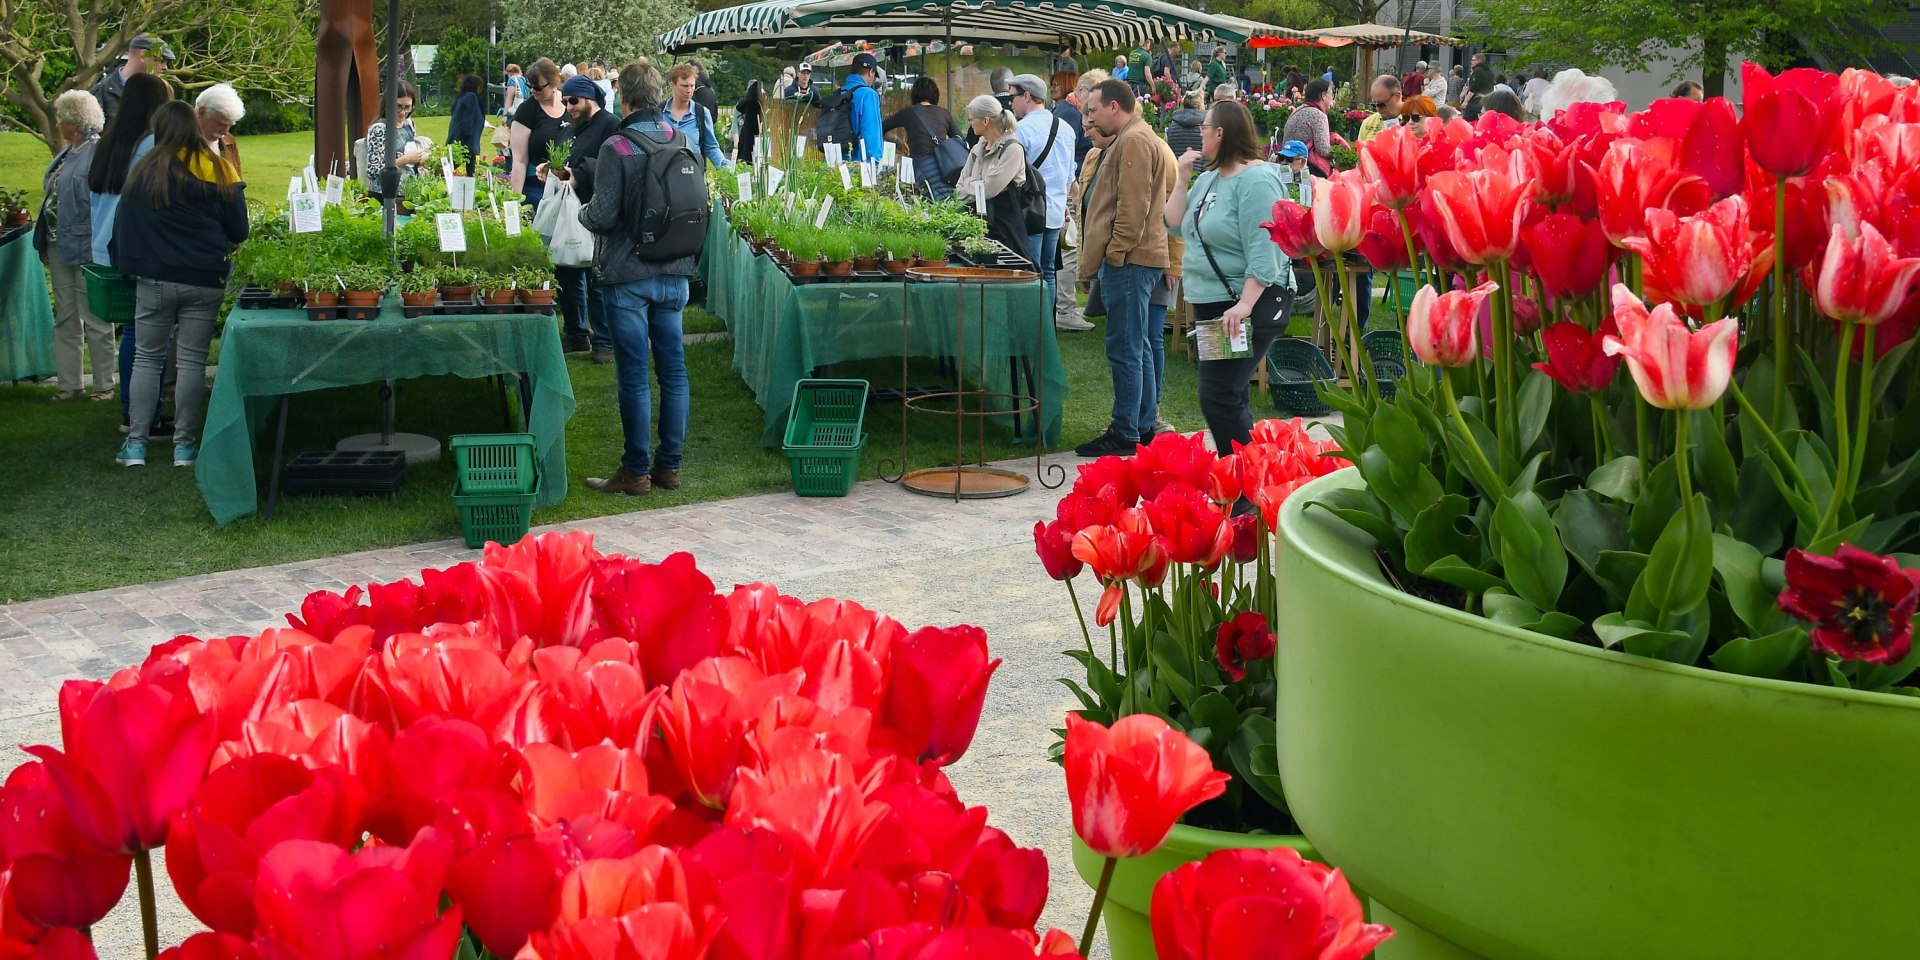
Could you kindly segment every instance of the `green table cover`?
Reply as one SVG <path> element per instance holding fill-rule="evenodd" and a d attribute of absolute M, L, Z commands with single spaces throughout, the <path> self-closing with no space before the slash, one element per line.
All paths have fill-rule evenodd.
<path fill-rule="evenodd" d="M 222 525 L 255 512 L 258 502 L 253 443 L 280 395 L 382 381 L 450 374 L 467 378 L 526 373 L 533 392 L 529 430 L 536 438 L 542 473 L 540 507 L 559 502 L 566 496 L 565 426 L 576 406 L 554 318 L 537 314 L 404 317 L 396 299 L 390 295 L 374 321 L 308 321 L 303 310 L 233 310 L 227 317 L 196 468 L 197 482 L 215 522 Z"/>
<path fill-rule="evenodd" d="M 56 368 L 53 352 L 53 315 L 45 270 L 26 232 L 0 246 L 0 382 L 55 376 Z"/>
<path fill-rule="evenodd" d="M 734 367 L 752 391 L 765 414 L 762 444 L 777 447 L 782 441 L 795 383 L 820 367 L 844 361 L 902 356 L 902 296 L 908 297 L 906 354 L 916 357 L 952 358 L 962 348 L 966 377 L 990 392 L 1013 393 L 1010 360 L 1029 360 L 1038 352 L 1042 421 L 1047 445 L 1058 443 L 1068 385 L 1050 315 L 1041 315 L 1046 290 L 1041 282 L 998 284 L 820 282 L 796 287 L 770 258 L 755 254 L 717 207 L 710 224 L 703 265 L 709 308 L 726 322 L 734 342 Z M 900 387 L 901 383 L 875 382 L 874 387 Z M 983 325 L 980 297 L 986 297 Z"/>

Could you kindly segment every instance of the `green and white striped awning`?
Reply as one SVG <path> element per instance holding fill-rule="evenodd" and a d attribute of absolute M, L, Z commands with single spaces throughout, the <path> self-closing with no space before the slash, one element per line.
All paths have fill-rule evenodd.
<path fill-rule="evenodd" d="M 1216 40 L 1238 44 L 1249 39 L 1248 21 L 1214 16 L 1158 0 L 813 0 L 760 0 L 699 15 L 658 39 L 670 54 L 704 48 L 815 40 L 925 41 L 952 36 L 957 42 L 1070 45 L 1085 51 L 1147 46 L 1173 39 Z M 1259 24 L 1265 33 L 1297 33 Z M 1310 43 L 1313 37 L 1299 32 L 1299 38 Z"/>

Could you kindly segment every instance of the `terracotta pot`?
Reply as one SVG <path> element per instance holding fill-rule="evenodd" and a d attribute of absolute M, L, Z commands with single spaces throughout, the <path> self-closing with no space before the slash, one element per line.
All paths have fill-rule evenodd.
<path fill-rule="evenodd" d="M 821 269 L 821 264 L 817 261 L 792 261 L 789 265 L 791 273 L 796 276 L 811 277 L 819 276 Z"/>
<path fill-rule="evenodd" d="M 514 304 L 518 292 L 510 287 L 505 289 L 489 290 L 483 294 L 483 302 L 490 305 Z"/>
<path fill-rule="evenodd" d="M 879 259 L 876 257 L 868 257 L 862 258 L 856 257 L 852 263 L 853 270 L 857 272 L 872 272 L 878 269 Z"/>
<path fill-rule="evenodd" d="M 5 222 L 8 227 L 16 227 L 24 225 L 29 221 L 29 215 L 25 212 L 20 212 L 8 215 Z"/>
<path fill-rule="evenodd" d="M 472 301 L 475 288 L 471 285 L 461 285 L 459 286 L 440 286 L 438 291 L 442 299 L 448 303 L 463 303 Z"/>
<path fill-rule="evenodd" d="M 431 290 L 416 292 L 401 292 L 401 299 L 404 306 L 411 307 L 426 307 L 433 306 L 436 296 L 436 292 Z"/>
<path fill-rule="evenodd" d="M 331 290 L 310 290 L 305 292 L 305 301 L 308 306 L 323 307 L 340 305 L 340 294 Z"/>
<path fill-rule="evenodd" d="M 349 290 L 344 293 L 344 303 L 349 306 L 378 306 L 382 295 L 382 291 L 376 290 Z"/>
<path fill-rule="evenodd" d="M 847 276 L 851 274 L 854 264 L 850 261 L 832 261 L 824 264 L 821 272 L 828 276 Z"/>
<path fill-rule="evenodd" d="M 771 259 L 776 263 L 784 264 L 792 262 L 792 255 L 785 250 L 770 244 L 767 248 L 767 252 Z"/>
<path fill-rule="evenodd" d="M 912 263 L 912 260 L 902 259 L 888 259 L 884 261 L 884 269 L 887 274 L 894 276 L 903 276 Z"/>
<path fill-rule="evenodd" d="M 298 298 L 303 294 L 297 284 L 291 282 L 283 281 L 275 285 L 276 294 L 281 297 L 288 298 Z"/>
<path fill-rule="evenodd" d="M 556 291 L 552 289 L 523 289 L 518 291 L 519 295 L 519 301 L 523 303 L 541 305 L 549 305 L 554 302 Z"/>
<path fill-rule="evenodd" d="M 925 267 L 944 266 L 949 262 L 947 258 L 931 259 L 920 257 L 916 257 L 913 262 L 913 266 L 920 267 Z"/>

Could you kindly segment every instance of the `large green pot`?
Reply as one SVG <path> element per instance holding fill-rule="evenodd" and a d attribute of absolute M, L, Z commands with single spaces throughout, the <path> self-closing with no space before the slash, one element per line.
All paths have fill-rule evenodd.
<path fill-rule="evenodd" d="M 1216 850 L 1242 848 L 1267 849 L 1290 847 L 1308 859 L 1320 859 L 1304 837 L 1236 833 L 1176 825 L 1163 847 L 1143 857 L 1120 860 L 1109 886 L 1109 894 L 1102 918 L 1112 960 L 1156 960 L 1149 918 L 1152 890 L 1163 875 L 1187 863 L 1199 861 Z M 1083 844 L 1076 835 L 1073 842 L 1074 867 L 1090 888 L 1096 888 L 1105 860 Z"/>
<path fill-rule="evenodd" d="M 1920 793 L 1920 700 L 1736 676 L 1635 657 L 1506 627 L 1401 593 L 1386 584 L 1362 535 L 1309 503 L 1330 491 L 1363 482 L 1351 469 L 1317 480 L 1291 496 L 1280 517 L 1279 758 L 1291 810 L 1312 843 L 1376 901 L 1375 919 L 1401 931 L 1376 954 L 1384 960 L 1439 958 L 1648 960 L 1920 957 L 1920 932 L 1906 906 L 1920 901 L 1920 835 L 1904 817 Z"/>

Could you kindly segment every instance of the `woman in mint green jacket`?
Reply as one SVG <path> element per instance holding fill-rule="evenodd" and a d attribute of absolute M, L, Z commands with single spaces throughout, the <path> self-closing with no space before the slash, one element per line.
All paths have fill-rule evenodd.
<path fill-rule="evenodd" d="M 1245 336 L 1247 346 L 1223 358 L 1199 361 L 1199 403 L 1217 450 L 1230 452 L 1234 442 L 1250 443 L 1252 423 L 1249 382 L 1270 345 L 1285 332 L 1294 294 L 1290 264 L 1260 224 L 1270 219 L 1282 189 L 1278 168 L 1261 160 L 1252 118 L 1245 107 L 1236 101 L 1215 102 L 1201 126 L 1202 146 L 1179 157 L 1179 174 L 1163 213 L 1170 231 L 1184 236 L 1183 293 L 1192 307 L 1198 339 L 1219 336 L 1227 343 Z M 1193 167 L 1203 156 L 1211 167 L 1187 186 Z"/>

